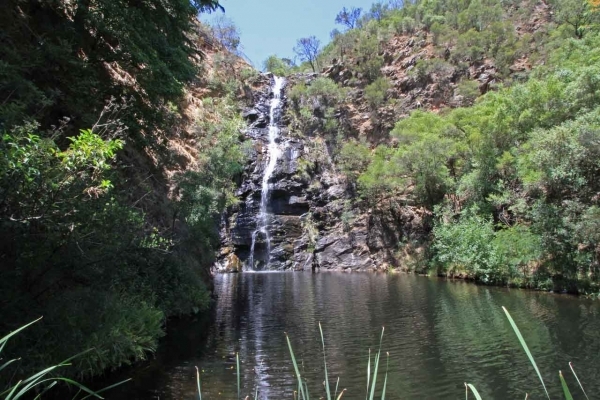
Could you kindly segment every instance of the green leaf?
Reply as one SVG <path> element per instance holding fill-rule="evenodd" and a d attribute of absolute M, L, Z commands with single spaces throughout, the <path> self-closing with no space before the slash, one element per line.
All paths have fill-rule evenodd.
<path fill-rule="evenodd" d="M 328 378 L 327 364 L 326 359 L 325 348 L 324 337 L 322 327 L 320 321 L 318 324 L 322 343 L 323 353 L 324 368 L 325 376 L 325 384 L 327 400 L 332 400 L 330 390 Z"/>
<path fill-rule="evenodd" d="M 302 400 L 307 400 L 307 396 L 304 389 L 304 385 L 303 385 L 301 376 L 292 347 L 289 337 L 286 332 L 286 338 L 288 346 L 292 360 L 295 372 L 298 380 L 299 386 L 299 395 Z"/>
<path fill-rule="evenodd" d="M 470 389 L 473 394 L 477 400 L 482 400 L 482 399 L 476 388 L 471 384 L 469 384 L 465 383 L 465 386 L 469 389 Z"/>
<path fill-rule="evenodd" d="M 196 365 L 196 374 L 197 388 L 199 400 L 202 400 L 201 390 L 201 386 L 200 373 L 199 369 Z"/>
<path fill-rule="evenodd" d="M 573 398 L 571 394 L 567 384 L 563 376 L 561 371 L 559 371 L 559 376 L 564 395 L 566 400 L 573 400 Z"/>
<path fill-rule="evenodd" d="M 550 398 L 541 374 L 529 349 L 522 335 L 514 321 L 509 313 L 505 307 L 502 307 L 514 331 L 522 346 L 528 357 L 538 376 L 546 394 L 549 400 Z"/>

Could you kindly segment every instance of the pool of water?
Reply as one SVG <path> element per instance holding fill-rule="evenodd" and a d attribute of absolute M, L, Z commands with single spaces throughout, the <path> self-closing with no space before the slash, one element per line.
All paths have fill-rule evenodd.
<path fill-rule="evenodd" d="M 245 273 L 216 276 L 215 289 L 218 300 L 209 322 L 198 321 L 172 326 L 155 359 L 126 372 L 135 380 L 106 397 L 110 399 L 196 399 L 195 365 L 202 369 L 203 399 L 237 399 L 236 352 L 240 359 L 242 398 L 258 391 L 260 399 L 293 399 L 297 384 L 284 333 L 289 336 L 312 399 L 324 397 L 323 355 L 317 322 L 323 325 L 330 384 L 333 392 L 339 376 L 339 389 L 347 389 L 342 399 L 364 399 L 366 394 L 369 349 L 376 352 L 381 332 L 385 326 L 382 349 L 389 354 L 387 399 L 460 399 L 465 395 L 464 382 L 473 383 L 485 399 L 523 399 L 528 392 L 531 398 L 545 398 L 537 376 L 504 315 L 501 306 L 507 307 L 523 334 L 545 379 L 551 397 L 561 398 L 558 370 L 564 372 L 575 398 L 582 397 L 567 364 L 572 362 L 590 398 L 600 394 L 600 303 L 595 301 L 563 295 L 478 286 L 469 283 L 401 274 L 395 275 L 364 273 Z M 377 385 L 381 391 L 387 358 L 384 354 Z"/>

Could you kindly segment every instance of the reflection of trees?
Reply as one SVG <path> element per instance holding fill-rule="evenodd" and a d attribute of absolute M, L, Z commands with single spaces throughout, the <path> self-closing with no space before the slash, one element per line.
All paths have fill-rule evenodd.
<path fill-rule="evenodd" d="M 467 381 L 475 384 L 482 395 L 488 397 L 500 394 L 509 397 L 515 397 L 527 392 L 536 396 L 543 396 L 539 382 L 525 354 L 521 348 L 501 309 L 502 304 L 509 309 L 523 334 L 543 374 L 548 382 L 553 382 L 559 366 L 555 356 L 561 349 L 547 323 L 556 318 L 556 305 L 552 305 L 552 296 L 545 295 L 540 296 L 529 292 L 517 291 L 509 291 L 466 284 L 446 284 L 440 293 L 436 313 L 436 330 L 442 355 L 441 360 L 451 371 L 464 371 L 463 376 L 456 376 L 461 381 Z"/>
<path fill-rule="evenodd" d="M 487 397 L 517 398 L 526 391 L 539 397 L 543 395 L 537 378 L 501 310 L 501 304 L 509 309 L 528 343 L 553 396 L 561 392 L 556 377 L 557 369 L 568 369 L 568 361 L 573 361 L 587 389 L 597 390 L 600 378 L 593 366 L 600 351 L 600 308 L 596 303 L 568 297 L 516 290 L 507 290 L 405 275 L 351 274 L 324 273 L 316 274 L 266 274 L 218 275 L 216 289 L 218 297 L 212 336 L 200 360 L 185 361 L 169 372 L 172 398 L 191 398 L 194 389 L 193 366 L 196 362 L 205 369 L 204 382 L 206 398 L 235 398 L 235 352 L 239 351 L 242 362 L 244 394 L 250 394 L 258 382 L 263 398 L 292 398 L 296 384 L 283 332 L 288 332 L 313 398 L 323 395 L 323 363 L 317 323 L 323 324 L 331 385 L 340 376 L 340 388 L 348 388 L 348 398 L 360 398 L 365 392 L 368 349 L 377 347 L 381 327 L 385 326 L 383 350 L 391 354 L 387 398 L 456 398 L 461 395 L 463 381 L 471 382 Z"/>

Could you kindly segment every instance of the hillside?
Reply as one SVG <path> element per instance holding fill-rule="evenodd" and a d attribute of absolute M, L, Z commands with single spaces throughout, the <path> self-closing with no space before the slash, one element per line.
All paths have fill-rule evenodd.
<path fill-rule="evenodd" d="M 222 44 L 213 28 L 197 22 L 196 13 L 219 10 L 218 1 L 200 1 L 195 3 L 172 1 L 170 10 L 130 7 L 126 1 L 83 1 L 77 10 L 36 1 L 13 1 L 2 17 L 0 93 L 0 126 L 4 132 L 0 141 L 0 248 L 1 332 L 8 332 L 44 316 L 8 347 L 3 356 L 23 357 L 16 367 L 17 374 L 48 366 L 88 349 L 92 349 L 74 361 L 75 367 L 63 374 L 90 376 L 146 357 L 157 345 L 169 317 L 206 312 L 212 299 L 210 269 L 218 242 L 218 213 L 230 204 L 236 177 L 244 161 L 239 132 L 243 124 L 239 113 L 257 73 L 231 49 Z M 2 387 L 11 374 L 1 375 Z"/>
<path fill-rule="evenodd" d="M 30 321 L 45 317 L 12 343 L 7 356 L 24 357 L 16 367 L 17 374 L 55 363 L 92 348 L 76 361 L 72 374 L 86 377 L 142 359 L 155 350 L 168 318 L 207 312 L 211 303 L 212 271 L 273 270 L 400 270 L 471 279 L 480 283 L 589 294 L 599 292 L 600 254 L 600 14 L 597 3 L 578 0 L 527 1 L 473 0 L 429 0 L 377 3 L 367 12 L 343 9 L 336 20 L 345 29 L 331 33 L 331 42 L 321 49 L 313 37 L 300 39 L 296 51 L 303 64 L 271 56 L 265 64 L 268 73 L 262 74 L 242 60 L 236 28 L 198 23 L 198 14 L 220 10 L 218 0 L 166 0 L 159 3 L 122 0 L 83 0 L 75 3 L 31 0 L 11 0 L 0 18 L 0 248 L 1 332 L 11 332 Z"/>
<path fill-rule="evenodd" d="M 297 54 L 308 62 L 296 67 L 272 57 L 265 64 L 270 71 L 289 76 L 287 118 L 289 140 L 296 140 L 301 151 L 299 167 L 288 177 L 296 186 L 294 198 L 305 199 L 312 223 L 303 222 L 301 231 L 281 243 L 282 258 L 299 259 L 286 268 L 367 269 L 395 268 L 470 278 L 486 283 L 582 292 L 597 291 L 599 243 L 598 228 L 597 148 L 596 101 L 595 89 L 599 13 L 592 3 L 574 1 L 484 2 L 421 1 L 398 8 L 375 4 L 369 13 L 346 22 L 346 32 L 332 32 L 332 42 L 313 55 L 300 45 L 312 39 L 299 40 Z M 310 72 L 314 65 L 321 73 Z"/>

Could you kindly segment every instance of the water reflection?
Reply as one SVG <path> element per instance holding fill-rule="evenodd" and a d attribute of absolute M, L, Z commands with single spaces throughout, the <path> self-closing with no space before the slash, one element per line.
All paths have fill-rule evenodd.
<path fill-rule="evenodd" d="M 203 393 L 206 398 L 235 399 L 236 395 L 235 353 L 240 352 L 243 394 L 252 396 L 257 387 L 262 399 L 292 398 L 296 386 L 284 334 L 288 332 L 314 399 L 323 395 L 322 355 L 317 323 L 322 321 L 326 341 L 329 373 L 332 384 L 340 376 L 340 388 L 348 388 L 344 399 L 359 399 L 365 396 L 368 349 L 376 347 L 381 329 L 385 325 L 384 350 L 390 352 L 388 391 L 389 399 L 455 399 L 464 394 L 463 382 L 474 383 L 485 398 L 519 398 L 528 392 L 536 398 L 543 396 L 539 382 L 501 310 L 501 306 L 507 306 L 520 327 L 547 382 L 551 395 L 560 396 L 558 369 L 568 370 L 568 362 L 573 361 L 588 393 L 600 393 L 600 367 L 597 362 L 600 346 L 600 306 L 597 302 L 550 294 L 476 286 L 471 284 L 404 275 L 324 273 L 248 273 L 217 276 L 215 286 L 219 300 L 209 332 L 195 325 L 178 329 L 178 334 L 165 343 L 153 365 L 136 374 L 136 383 L 122 393 L 123 399 L 193 399 L 195 395 L 195 364 L 203 368 Z M 576 388 L 575 380 L 568 376 L 572 389 Z"/>

